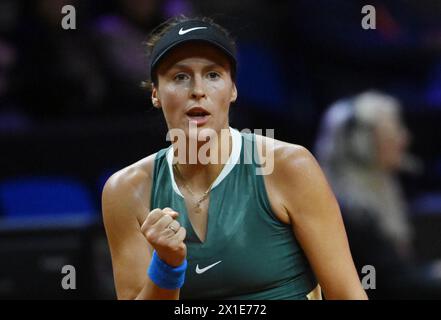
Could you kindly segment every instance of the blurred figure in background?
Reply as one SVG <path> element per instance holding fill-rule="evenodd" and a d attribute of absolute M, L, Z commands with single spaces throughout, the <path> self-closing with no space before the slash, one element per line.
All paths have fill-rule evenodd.
<path fill-rule="evenodd" d="M 347 230 L 349 240 L 355 263 L 359 272 L 365 264 L 375 266 L 377 279 L 377 289 L 368 291 L 370 298 L 418 298 L 425 294 L 433 297 L 436 281 L 419 267 L 413 245 L 414 231 L 408 215 L 406 202 L 396 174 L 401 170 L 414 171 L 418 170 L 418 161 L 406 153 L 410 140 L 410 136 L 400 116 L 400 103 L 393 97 L 374 91 L 369 91 L 348 99 L 341 100 L 332 105 L 324 115 L 316 147 L 316 154 L 328 178 L 339 201 Z"/>
<path fill-rule="evenodd" d="M 106 107 L 108 111 L 123 113 L 144 112 L 149 101 L 145 95 L 145 91 L 140 88 L 141 83 L 149 73 L 144 44 L 146 40 L 146 35 L 150 33 L 155 26 L 162 22 L 165 15 L 174 10 L 173 5 L 180 9 L 178 1 L 165 1 L 153 0 L 149 1 L 139 0 L 117 0 L 117 13 L 102 16 L 98 19 L 93 28 L 96 39 L 97 50 L 106 76 Z"/>
<path fill-rule="evenodd" d="M 105 103 L 107 112 L 127 114 L 136 111 L 143 111 L 148 100 L 140 87 L 140 82 L 145 79 L 148 70 L 143 45 L 147 33 L 161 20 L 160 1 L 156 0 L 150 1 L 130 0 L 126 1 L 120 0 L 116 2 L 117 8 L 114 13 L 101 16 L 93 26 L 93 32 L 96 39 L 96 46 L 106 77 L 106 99 Z"/>
<path fill-rule="evenodd" d="M 21 2 L 10 0 L 5 0 L 0 2 L 0 132 L 4 131 L 8 132 L 21 129 L 26 127 L 28 120 L 21 107 L 18 105 L 16 97 L 17 94 L 15 73 L 17 68 L 18 52 L 16 35 L 19 23 L 19 16 L 22 9 Z"/>
<path fill-rule="evenodd" d="M 81 10 L 81 3 L 77 0 L 42 0 L 25 4 L 26 15 L 22 19 L 22 23 L 19 35 L 19 47 L 18 72 L 20 96 L 20 103 L 25 106 L 28 113 L 38 120 L 56 119 L 78 115 L 90 115 L 98 113 L 103 106 L 104 90 L 104 79 L 101 72 L 99 61 L 94 54 L 91 39 L 83 22 L 84 14 L 79 14 Z M 62 9 L 64 5 L 72 5 L 77 9 L 76 30 L 65 30 L 61 27 Z"/>

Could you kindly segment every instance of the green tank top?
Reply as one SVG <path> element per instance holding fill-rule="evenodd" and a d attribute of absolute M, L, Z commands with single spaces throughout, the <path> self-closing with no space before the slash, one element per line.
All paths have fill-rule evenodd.
<path fill-rule="evenodd" d="M 317 283 L 307 260 L 292 231 L 292 227 L 281 222 L 271 210 L 262 175 L 255 174 L 261 170 L 256 159 L 255 135 L 241 132 L 230 128 L 232 138 L 232 151 L 229 160 L 213 184 L 210 192 L 206 238 L 204 242 L 200 241 L 189 220 L 184 199 L 175 182 L 172 169 L 172 147 L 160 150 L 155 158 L 154 173 L 151 197 L 151 209 L 169 207 L 180 213 L 178 220 L 187 232 L 186 240 L 188 266 L 186 272 L 184 285 L 180 292 L 180 299 L 260 299 L 265 300 L 306 299 L 306 295 L 315 287 Z"/>

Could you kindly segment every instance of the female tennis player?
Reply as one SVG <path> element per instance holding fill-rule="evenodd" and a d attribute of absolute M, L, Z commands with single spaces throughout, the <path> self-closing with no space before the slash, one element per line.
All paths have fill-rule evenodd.
<path fill-rule="evenodd" d="M 308 150 L 301 146 L 250 133 L 241 133 L 229 126 L 229 107 L 238 95 L 235 83 L 236 65 L 236 51 L 234 42 L 225 29 L 207 18 L 193 18 L 179 17 L 167 21 L 154 31 L 148 44 L 150 61 L 151 97 L 154 106 L 162 110 L 169 130 L 182 133 L 181 143 L 172 143 L 169 147 L 147 157 L 119 171 L 109 178 L 103 190 L 102 202 L 104 223 L 111 252 L 117 296 L 122 299 L 320 299 L 322 291 L 326 299 L 367 299 L 352 260 L 338 204 L 317 162 Z M 274 162 L 267 170 L 262 169 L 263 158 Z M 224 159 L 221 161 L 207 161 L 202 155 L 208 155 L 210 159 Z M 200 142 L 198 137 L 203 134 L 207 138 Z"/>

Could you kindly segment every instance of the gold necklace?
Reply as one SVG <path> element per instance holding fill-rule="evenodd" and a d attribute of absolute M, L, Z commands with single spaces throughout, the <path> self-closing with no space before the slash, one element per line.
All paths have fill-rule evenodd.
<path fill-rule="evenodd" d="M 196 213 L 200 213 L 201 211 L 201 203 L 208 199 L 208 196 L 211 190 L 211 188 L 214 183 L 216 179 L 215 178 L 208 188 L 198 200 L 196 200 L 196 204 L 194 209 Z M 172 166 L 179 177 L 182 181 L 184 186 L 193 197 L 198 198 L 185 181 L 176 163 Z"/>

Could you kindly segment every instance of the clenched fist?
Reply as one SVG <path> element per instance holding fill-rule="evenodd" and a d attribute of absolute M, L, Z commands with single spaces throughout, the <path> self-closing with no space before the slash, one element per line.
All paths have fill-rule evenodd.
<path fill-rule="evenodd" d="M 186 232 L 185 228 L 181 227 L 179 223 L 176 219 L 179 214 L 170 208 L 158 209 L 158 208 L 149 212 L 141 228 L 141 231 L 145 236 L 147 240 L 156 251 L 160 259 L 172 267 L 176 267 L 182 264 L 186 258 L 187 250 L 184 240 L 186 236 Z"/>

